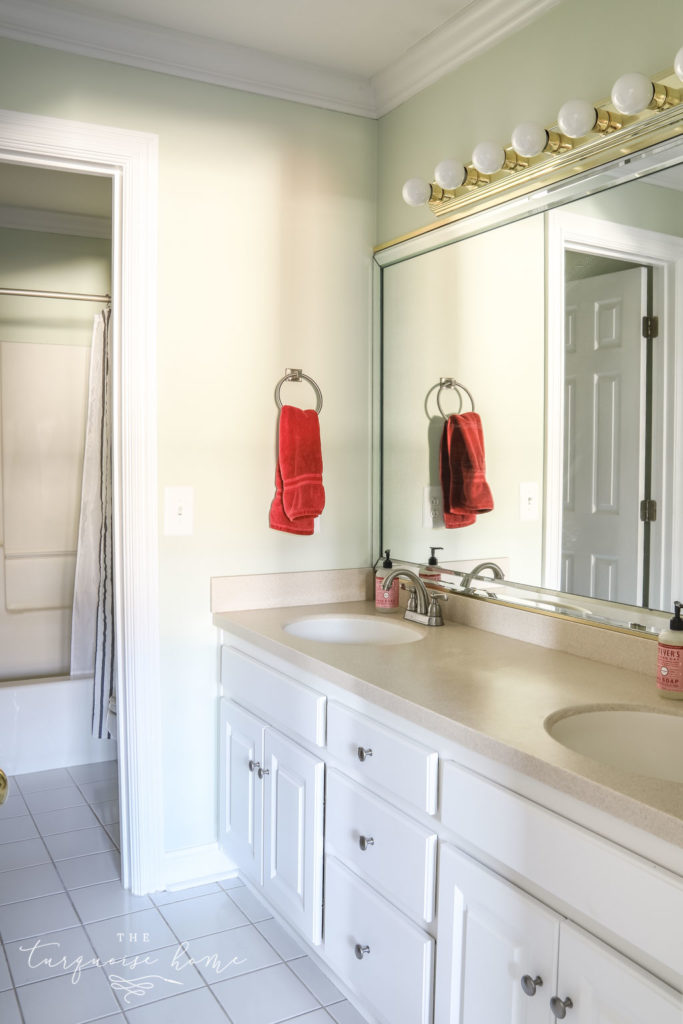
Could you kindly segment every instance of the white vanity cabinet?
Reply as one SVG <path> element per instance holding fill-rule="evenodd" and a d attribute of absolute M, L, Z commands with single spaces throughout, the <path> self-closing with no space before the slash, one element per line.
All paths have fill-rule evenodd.
<path fill-rule="evenodd" d="M 508 1024 L 552 1024 L 557 1018 L 581 1024 L 679 1024 L 683 1018 L 683 999 L 659 980 L 495 873 L 445 843 L 440 850 L 435 1024 L 479 1024 L 484 1021 L 504 1021 Z"/>

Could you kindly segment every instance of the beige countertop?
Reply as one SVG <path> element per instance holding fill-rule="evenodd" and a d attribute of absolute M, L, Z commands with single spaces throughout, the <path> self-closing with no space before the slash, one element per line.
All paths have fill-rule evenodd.
<path fill-rule="evenodd" d="M 289 664 L 315 674 L 418 725 L 611 814 L 662 839 L 683 847 L 683 784 L 655 779 L 605 765 L 565 748 L 545 731 L 544 720 L 564 709 L 585 706 L 629 706 L 683 716 L 683 703 L 660 698 L 653 677 L 451 622 L 437 629 L 405 623 L 399 614 L 390 617 L 424 635 L 419 642 L 384 646 L 322 643 L 298 638 L 283 631 L 286 624 L 310 615 L 377 614 L 371 602 L 346 603 L 218 613 L 213 624 L 286 660 Z"/>

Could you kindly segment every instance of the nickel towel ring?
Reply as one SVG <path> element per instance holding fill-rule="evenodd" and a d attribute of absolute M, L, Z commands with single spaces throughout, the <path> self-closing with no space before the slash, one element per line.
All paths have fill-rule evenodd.
<path fill-rule="evenodd" d="M 448 415 L 443 411 L 440 400 L 441 395 L 441 391 L 445 388 L 457 390 L 460 404 L 458 410 L 458 414 L 462 408 L 462 392 L 466 393 L 470 401 L 473 413 L 475 410 L 475 404 L 471 392 L 461 383 L 454 378 L 450 377 L 441 377 L 437 391 L 436 400 L 439 411 L 444 419 L 448 419 Z"/>
<path fill-rule="evenodd" d="M 301 369 L 291 368 L 286 368 L 285 375 L 278 382 L 275 389 L 275 398 L 278 408 L 282 408 L 282 402 L 280 396 L 281 386 L 287 381 L 300 382 L 304 380 L 311 384 L 315 392 L 317 401 L 316 414 L 321 412 L 323 401 L 322 393 L 317 383 L 309 376 L 302 373 Z"/>

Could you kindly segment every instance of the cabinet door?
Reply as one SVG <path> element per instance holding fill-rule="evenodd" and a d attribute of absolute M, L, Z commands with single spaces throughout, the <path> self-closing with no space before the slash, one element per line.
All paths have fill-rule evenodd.
<path fill-rule="evenodd" d="M 276 908 L 314 944 L 320 943 L 322 938 L 323 817 L 324 813 L 324 762 L 275 731 L 267 729 L 265 739 L 265 762 L 267 773 L 263 780 L 264 818 L 264 867 L 263 892 Z"/>
<path fill-rule="evenodd" d="M 555 1019 L 549 1007 L 550 998 L 556 994 L 559 918 L 537 901 L 450 846 L 442 845 L 440 849 L 435 1017 L 435 1024 L 480 1024 L 498 1022 L 509 1024 L 552 1024 Z M 525 993 L 522 983 L 523 978 L 530 994 Z"/>
<path fill-rule="evenodd" d="M 261 721 L 234 703 L 225 700 L 221 702 L 220 830 L 221 846 L 246 876 L 259 885 L 262 881 L 262 783 L 258 776 L 256 764 L 263 764 L 265 726 Z"/>
<path fill-rule="evenodd" d="M 560 930 L 560 962 L 557 995 L 560 1000 L 571 999 L 572 1007 L 566 1009 L 567 1024 L 574 1020 L 579 1024 L 680 1024 L 683 1019 L 683 997 L 641 968 L 571 923 L 563 921 Z"/>

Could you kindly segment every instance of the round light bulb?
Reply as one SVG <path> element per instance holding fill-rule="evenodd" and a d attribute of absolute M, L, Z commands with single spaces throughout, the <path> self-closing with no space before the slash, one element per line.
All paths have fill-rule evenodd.
<path fill-rule="evenodd" d="M 674 69 L 677 76 L 683 82 L 683 48 L 678 50 L 674 59 Z"/>
<path fill-rule="evenodd" d="M 541 153 L 545 148 L 548 142 L 548 133 L 543 126 L 535 122 L 528 121 L 518 124 L 512 134 L 511 140 L 513 149 L 520 155 L 524 157 L 532 157 Z"/>
<path fill-rule="evenodd" d="M 493 141 L 485 141 L 477 144 L 472 154 L 472 162 L 475 168 L 480 172 L 484 174 L 492 174 L 501 169 L 506 159 L 505 152 L 502 146 Z"/>
<path fill-rule="evenodd" d="M 426 205 L 430 199 L 432 194 L 431 186 L 426 180 L 416 177 L 408 180 L 404 183 L 402 190 L 402 196 L 404 201 L 407 205 L 416 207 Z"/>
<path fill-rule="evenodd" d="M 626 115 L 631 115 L 639 113 L 648 107 L 654 96 L 654 86 L 650 79 L 639 73 L 629 73 L 620 77 L 613 86 L 611 94 L 612 103 L 619 112 Z"/>
<path fill-rule="evenodd" d="M 590 133 L 596 124 L 597 114 L 595 107 L 586 101 L 582 100 L 570 100 L 562 106 L 558 114 L 558 125 L 562 133 L 571 138 L 580 138 Z"/>
<path fill-rule="evenodd" d="M 455 189 L 462 185 L 466 176 L 466 170 L 461 163 L 453 159 L 445 159 L 436 166 L 434 173 L 434 177 L 437 184 L 444 189 Z"/>

